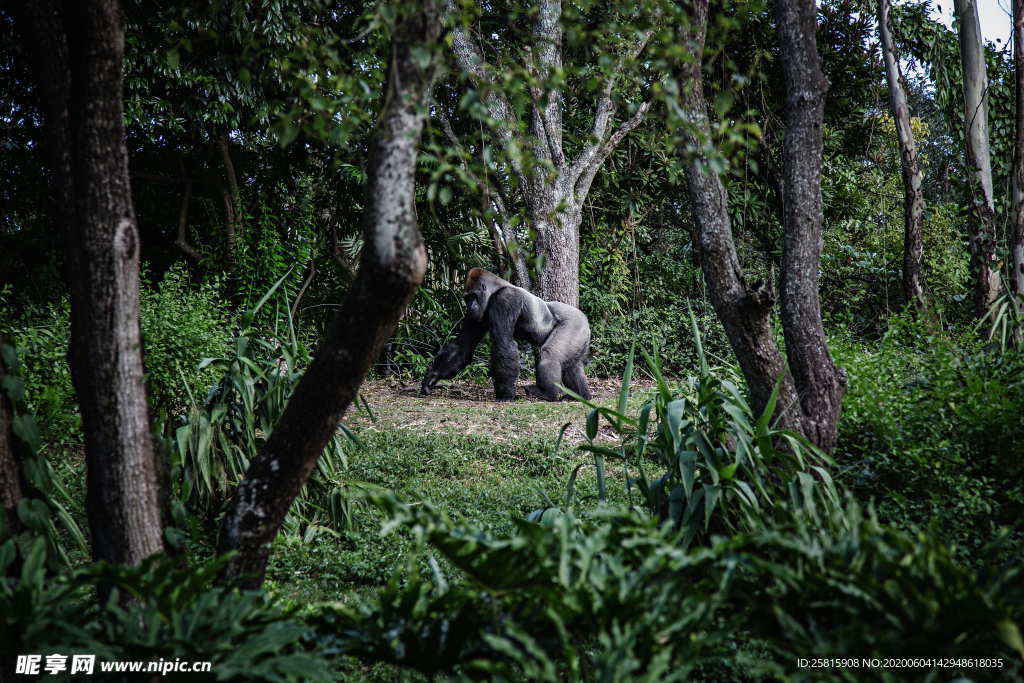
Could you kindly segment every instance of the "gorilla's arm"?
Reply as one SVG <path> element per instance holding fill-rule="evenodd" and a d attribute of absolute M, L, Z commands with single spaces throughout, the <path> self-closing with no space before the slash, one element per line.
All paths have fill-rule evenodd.
<path fill-rule="evenodd" d="M 473 351 L 488 330 L 487 323 L 474 320 L 467 315 L 457 337 L 445 345 L 434 359 L 422 381 L 421 390 L 423 394 L 430 394 L 439 379 L 449 379 L 459 373 L 471 360 Z"/>
<path fill-rule="evenodd" d="M 490 300 L 487 313 L 489 318 L 492 341 L 491 368 L 496 400 L 503 401 L 516 399 L 515 387 L 519 371 L 519 350 L 514 338 L 515 329 L 525 305 L 522 293 L 514 288 L 505 288 L 493 295 Z"/>

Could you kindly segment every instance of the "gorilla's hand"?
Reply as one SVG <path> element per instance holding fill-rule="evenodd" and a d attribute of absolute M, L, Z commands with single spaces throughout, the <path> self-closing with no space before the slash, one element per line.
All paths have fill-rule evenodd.
<path fill-rule="evenodd" d="M 421 395 L 430 395 L 435 387 L 439 378 L 438 374 L 431 368 L 424 377 L 421 384 Z"/>

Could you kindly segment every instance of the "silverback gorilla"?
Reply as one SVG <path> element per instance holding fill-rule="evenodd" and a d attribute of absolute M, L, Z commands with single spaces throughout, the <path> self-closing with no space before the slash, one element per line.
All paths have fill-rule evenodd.
<path fill-rule="evenodd" d="M 430 394 L 438 380 L 452 378 L 469 363 L 474 349 L 489 330 L 492 338 L 491 372 L 497 401 L 507 401 L 516 399 L 515 384 L 519 370 L 519 354 L 516 340 L 527 341 L 539 349 L 536 372 L 537 384 L 525 388 L 528 395 L 552 401 L 559 400 L 561 393 L 556 385 L 561 384 L 585 398 L 591 397 L 583 367 L 589 358 L 590 329 L 586 316 L 576 308 L 559 302 L 547 302 L 525 290 L 481 268 L 474 268 L 469 273 L 465 287 L 466 316 L 458 336 L 443 347 L 434 360 L 422 381 L 421 389 L 424 394 Z"/>

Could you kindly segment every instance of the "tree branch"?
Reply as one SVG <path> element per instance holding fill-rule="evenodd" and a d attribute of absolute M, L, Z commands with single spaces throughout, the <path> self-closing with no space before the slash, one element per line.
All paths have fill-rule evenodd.
<path fill-rule="evenodd" d="M 574 193 L 578 201 L 582 202 L 585 198 L 597 173 L 607 158 L 628 134 L 642 123 L 654 100 L 647 100 L 640 105 L 634 115 L 624 123 L 601 145 L 577 178 L 574 185 Z"/>
<path fill-rule="evenodd" d="M 184 179 L 185 185 L 185 191 L 182 200 L 179 215 L 175 245 L 179 247 L 188 257 L 197 262 L 200 260 L 200 254 L 187 242 L 187 229 L 189 209 L 192 193 L 192 183 L 191 179 Z"/>
<path fill-rule="evenodd" d="M 592 142 L 584 147 L 570 166 L 569 177 L 571 183 L 575 186 L 580 177 L 594 160 L 604 144 L 608 135 L 610 124 L 616 109 L 612 95 L 619 76 L 627 61 L 634 61 L 644 50 L 653 34 L 653 30 L 645 30 L 639 35 L 633 47 L 617 61 L 616 65 L 605 81 L 595 107 L 595 115 L 591 135 Z"/>
<path fill-rule="evenodd" d="M 495 128 L 500 140 L 507 146 L 515 142 L 517 125 L 517 118 L 514 110 L 505 95 L 493 88 L 486 61 L 470 35 L 468 29 L 460 25 L 454 25 L 451 31 L 453 53 L 459 66 L 468 76 L 473 86 L 479 93 L 487 109 L 489 117 L 497 124 Z M 451 21 L 456 15 L 455 3 L 451 0 L 446 0 L 443 10 L 447 21 Z M 510 157 L 510 163 L 516 176 L 521 179 L 523 175 L 521 165 L 516 159 Z"/>

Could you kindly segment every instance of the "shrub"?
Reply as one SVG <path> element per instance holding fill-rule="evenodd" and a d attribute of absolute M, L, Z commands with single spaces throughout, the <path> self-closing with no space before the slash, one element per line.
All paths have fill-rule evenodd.
<path fill-rule="evenodd" d="M 875 347 L 853 346 L 840 340 L 834 347 L 839 363 L 847 369 L 851 383 L 844 401 L 837 455 L 845 480 L 862 499 L 875 498 L 882 518 L 900 525 L 923 525 L 935 519 L 939 530 L 958 542 L 964 552 L 973 552 L 1003 524 L 1015 523 L 1024 508 L 1024 488 L 1021 483 L 1024 454 L 1024 355 L 1011 351 L 1003 353 L 986 348 L 969 332 L 958 335 L 933 329 L 902 316 L 891 319 L 889 331 Z"/>
<path fill-rule="evenodd" d="M 771 425 L 778 393 L 773 393 L 762 415 L 755 417 L 736 381 L 719 377 L 736 373 L 730 369 L 711 370 L 703 350 L 696 317 L 691 315 L 691 329 L 698 356 L 698 373 L 689 377 L 685 389 L 677 394 L 669 390 L 657 358 L 643 354 L 658 387 L 654 398 L 641 406 L 635 419 L 625 414 L 633 366 L 632 355 L 628 358 L 617 408 L 610 408 L 583 401 L 593 408 L 587 419 L 588 444 L 580 447 L 600 457 L 620 458 L 636 477 L 633 481 L 645 506 L 662 519 L 668 519 L 682 531 L 684 548 L 696 539 L 705 540 L 713 533 L 730 533 L 757 528 L 780 501 L 787 500 L 805 513 L 816 517 L 819 506 L 832 509 L 840 502 L 828 471 L 823 467 L 832 461 L 800 435 Z M 600 417 L 604 417 L 622 440 L 618 450 L 594 444 Z M 652 466 L 661 474 L 648 477 L 646 470 Z"/>
<path fill-rule="evenodd" d="M 226 559 L 220 558 L 195 567 L 183 567 L 163 556 L 152 556 L 136 569 L 99 563 L 51 577 L 45 570 L 45 544 L 38 538 L 16 576 L 10 576 L 12 553 L 0 552 L 0 638 L 5 656 L 17 653 L 85 653 L 97 655 L 96 680 L 124 680 L 124 674 L 103 675 L 98 662 L 117 660 L 212 662 L 209 675 L 190 673 L 179 678 L 190 680 L 280 681 L 333 680 L 324 659 L 308 652 L 300 642 L 308 629 L 298 618 L 294 609 L 286 610 L 260 593 L 215 588 L 211 583 Z M 95 601 L 94 592 L 99 585 L 111 593 L 101 605 Z M 130 594 L 135 600 L 125 606 L 120 600 L 120 594 Z"/>
<path fill-rule="evenodd" d="M 799 656 L 905 657 L 1001 658 L 1005 667 L 980 671 L 1000 677 L 1020 668 L 1017 659 L 1024 651 L 1018 628 L 1024 612 L 1018 560 L 979 571 L 963 565 L 935 535 L 912 535 L 883 525 L 853 504 L 824 513 L 816 522 L 785 504 L 761 527 L 729 538 L 713 537 L 707 546 L 682 550 L 678 533 L 637 509 L 609 507 L 578 517 L 567 511 L 545 516 L 542 523 L 519 522 L 514 531 L 504 536 L 457 524 L 428 504 L 405 505 L 385 491 L 370 491 L 366 497 L 390 516 L 386 531 L 401 530 L 424 542 L 464 573 L 465 582 L 452 584 L 429 554 L 425 574 L 407 564 L 378 596 L 349 605 L 328 607 L 312 618 L 317 646 L 373 662 L 388 662 L 429 675 L 457 671 L 472 678 L 634 680 L 735 679 L 742 676 L 800 677 Z M 861 678 L 864 669 L 831 669 L 844 678 Z M 901 677 L 905 670 L 870 671 Z M 934 669 L 944 677 L 958 670 Z M 986 549 L 993 560 L 999 549 Z"/>
<path fill-rule="evenodd" d="M 278 325 L 267 338 L 261 338 L 259 331 L 248 327 L 237 332 L 230 346 L 231 352 L 220 357 L 204 359 L 199 368 L 220 378 L 202 402 L 189 393 L 192 408 L 173 419 L 168 440 L 171 451 L 171 476 L 179 486 L 178 495 L 211 524 L 222 510 L 228 494 L 241 478 L 268 438 L 284 411 L 309 359 L 308 352 L 298 340 L 290 324 L 288 309 L 285 305 L 279 314 Z M 342 433 L 335 433 L 317 462 L 317 471 L 293 503 L 283 527 L 284 533 L 304 533 L 307 540 L 315 533 L 345 526 L 349 517 L 345 485 L 340 474 L 346 466 Z M 251 321 L 276 290 L 276 284 L 254 308 L 243 315 L 243 320 Z M 319 501 L 314 505 L 311 494 Z"/>
<path fill-rule="evenodd" d="M 143 336 L 147 387 L 151 403 L 161 411 L 179 411 L 188 406 L 190 395 L 203 396 L 216 381 L 216 375 L 201 359 L 225 355 L 228 347 L 230 323 L 219 281 L 208 281 L 197 285 L 190 282 L 184 264 L 179 263 L 169 269 L 155 287 L 144 286 L 140 293 L 140 318 Z"/>

